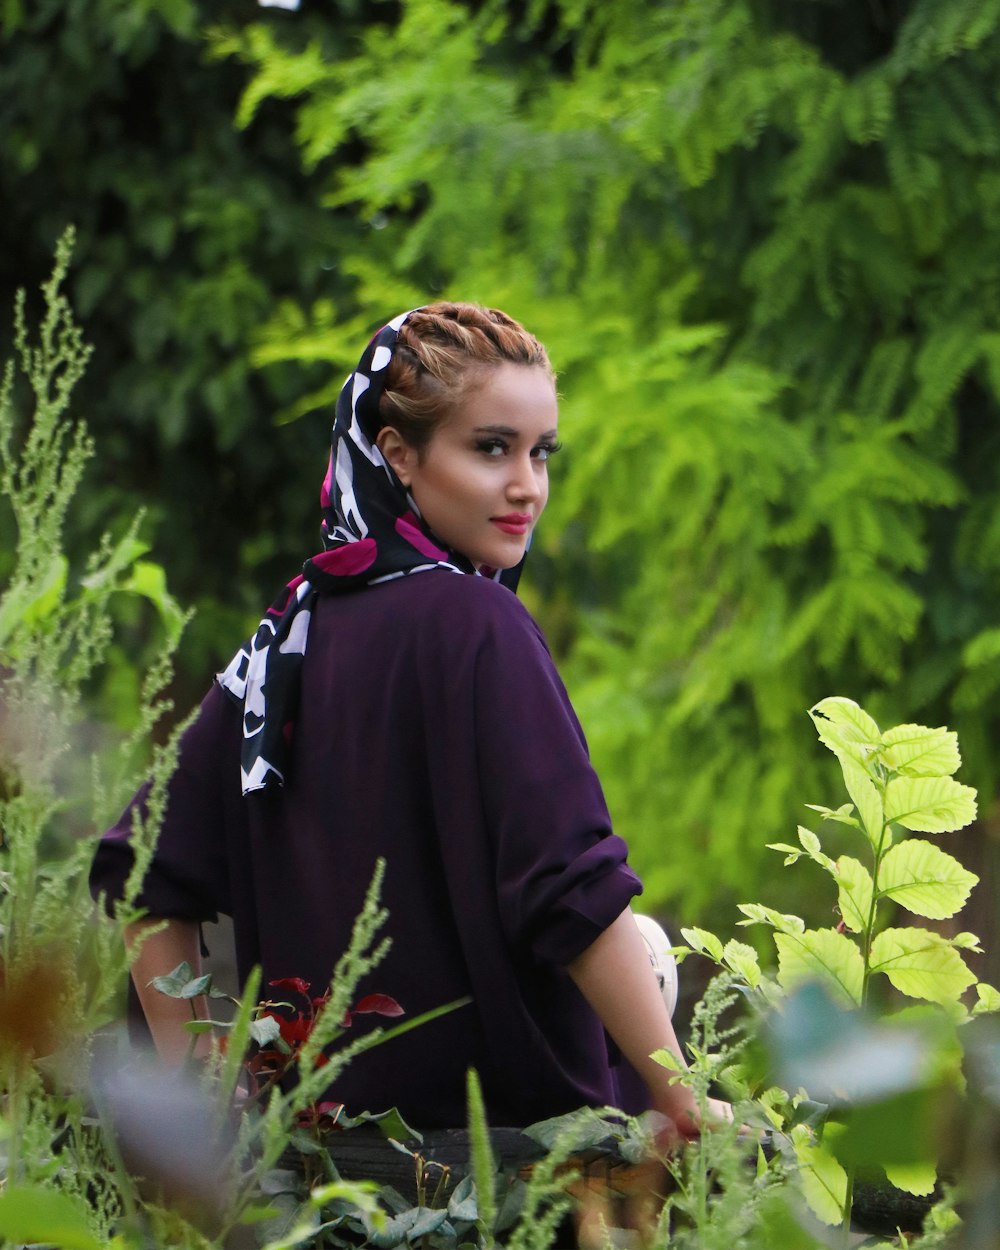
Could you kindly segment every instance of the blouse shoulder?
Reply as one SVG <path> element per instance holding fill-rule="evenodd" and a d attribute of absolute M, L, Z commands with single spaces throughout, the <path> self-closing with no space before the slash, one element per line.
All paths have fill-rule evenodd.
<path fill-rule="evenodd" d="M 462 652 L 499 645 L 502 650 L 524 648 L 539 649 L 548 657 L 548 648 L 542 631 L 528 610 L 512 591 L 488 578 L 430 573 L 410 580 L 426 583 L 418 589 L 423 600 L 425 626 L 433 622 L 432 631 L 439 644 L 455 647 Z"/>
<path fill-rule="evenodd" d="M 432 573 L 419 579 L 423 584 L 420 588 L 436 601 L 436 606 L 441 609 L 452 607 L 470 620 L 509 622 L 517 621 L 538 628 L 528 610 L 514 593 L 499 583 L 484 577 L 438 573 Z"/>

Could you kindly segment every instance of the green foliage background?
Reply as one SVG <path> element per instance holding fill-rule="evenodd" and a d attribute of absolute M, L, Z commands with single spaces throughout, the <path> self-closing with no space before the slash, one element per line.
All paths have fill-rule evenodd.
<path fill-rule="evenodd" d="M 828 693 L 850 695 L 881 720 L 952 724 L 967 754 L 962 779 L 980 790 L 984 818 L 963 857 L 983 878 L 981 915 L 965 922 L 987 941 L 995 934 L 997 748 L 1000 392 L 1000 3 L 996 0 L 807 0 L 552 0 L 306 4 L 296 12 L 185 0 L 5 0 L 0 51 L 0 188 L 6 216 L 0 286 L 32 285 L 66 220 L 79 226 L 76 303 L 96 347 L 85 398 L 102 465 L 76 523 L 82 536 L 144 503 L 154 547 L 179 598 L 198 605 L 181 686 L 187 702 L 316 539 L 316 500 L 332 399 L 371 327 L 397 310 L 444 294 L 502 305 L 545 340 L 560 373 L 565 444 L 525 595 L 547 629 L 586 729 L 616 820 L 656 902 L 683 919 L 727 923 L 736 899 L 781 894 L 763 849 L 832 789 L 803 710 Z"/>

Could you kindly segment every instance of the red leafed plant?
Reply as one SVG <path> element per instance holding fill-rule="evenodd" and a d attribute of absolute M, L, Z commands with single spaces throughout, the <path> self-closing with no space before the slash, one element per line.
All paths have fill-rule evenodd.
<path fill-rule="evenodd" d="M 329 991 L 318 997 L 311 996 L 311 983 L 299 977 L 289 977 L 269 981 L 270 988 L 293 994 L 304 1000 L 305 1007 L 297 1009 L 289 1001 L 265 1000 L 259 1006 L 258 1022 L 268 1019 L 275 1021 L 277 1030 L 268 1041 L 261 1043 L 256 1054 L 249 1059 L 246 1065 L 260 1093 L 277 1081 L 291 1068 L 298 1064 L 302 1049 L 310 1037 L 317 1020 L 329 1001 Z M 355 1016 L 373 1014 L 397 1018 L 405 1013 L 396 1000 L 387 995 L 376 993 L 363 997 L 341 1020 L 341 1029 L 351 1028 Z M 342 1105 L 335 1102 L 320 1102 L 301 1113 L 300 1120 L 314 1128 L 333 1127 L 342 1111 Z M 319 1051 L 314 1062 L 314 1067 L 323 1067 L 328 1061 L 326 1055 Z"/>

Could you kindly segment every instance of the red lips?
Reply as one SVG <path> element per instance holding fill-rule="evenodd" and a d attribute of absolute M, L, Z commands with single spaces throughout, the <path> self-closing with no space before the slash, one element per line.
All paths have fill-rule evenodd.
<path fill-rule="evenodd" d="M 512 513 L 490 518 L 493 523 L 504 532 L 514 535 L 522 535 L 526 533 L 532 524 L 532 514 Z"/>

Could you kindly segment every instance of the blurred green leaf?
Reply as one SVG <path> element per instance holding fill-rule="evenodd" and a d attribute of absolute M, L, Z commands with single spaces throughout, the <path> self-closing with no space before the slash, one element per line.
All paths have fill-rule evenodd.
<path fill-rule="evenodd" d="M 765 1036 L 773 1067 L 772 1078 L 784 1088 L 805 1088 L 813 1098 L 829 1103 L 880 1104 L 888 1099 L 925 1090 L 947 1042 L 939 1024 L 924 1020 L 907 1024 L 881 1023 L 858 1011 L 846 1009 L 821 980 L 794 990 L 779 1010 L 769 1016 Z"/>
<path fill-rule="evenodd" d="M 90 1224 L 85 1208 L 65 1194 L 50 1187 L 32 1186 L 13 1186 L 0 1193 L 0 1237 L 9 1242 L 42 1243 L 59 1247 L 63 1250 L 101 1250 L 101 1244 L 90 1231 Z"/>
<path fill-rule="evenodd" d="M 930 1088 L 918 1088 L 870 1101 L 855 1102 L 842 1114 L 843 1130 L 836 1138 L 833 1145 L 837 1158 L 847 1167 L 929 1170 L 933 1187 L 939 1144 L 939 1127 L 940 1091 Z M 883 1050 L 882 1065 L 887 1067 L 893 1060 L 893 1043 L 886 1037 Z M 918 1194 L 930 1190 L 911 1190 Z"/>
<path fill-rule="evenodd" d="M 62 554 L 55 554 L 40 573 L 30 582 L 16 582 L 7 588 L 0 600 L 0 648 L 19 629 L 31 624 L 43 623 L 52 616 L 62 600 L 66 585 L 68 570 L 68 561 Z"/>
<path fill-rule="evenodd" d="M 804 1125 L 791 1130 L 799 1165 L 797 1179 L 809 1207 L 819 1220 L 828 1225 L 835 1226 L 841 1224 L 847 1193 L 847 1173 L 834 1156 L 815 1140 Z"/>
<path fill-rule="evenodd" d="M 933 1163 L 917 1162 L 912 1164 L 902 1163 L 889 1164 L 885 1169 L 888 1180 L 898 1188 L 918 1196 L 928 1196 L 933 1193 L 937 1178 L 937 1172 Z"/>

